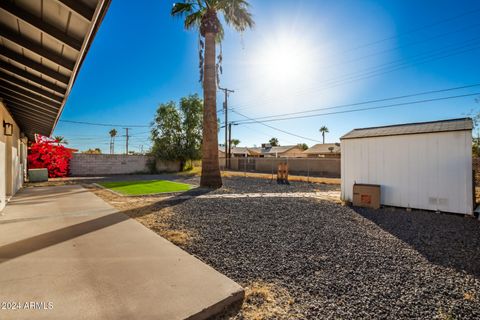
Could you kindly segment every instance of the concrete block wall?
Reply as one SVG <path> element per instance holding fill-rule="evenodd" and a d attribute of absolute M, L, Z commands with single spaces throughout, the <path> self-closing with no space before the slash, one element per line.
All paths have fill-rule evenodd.
<path fill-rule="evenodd" d="M 86 176 L 109 175 L 145 173 L 150 173 L 150 162 L 154 159 L 150 156 L 144 155 L 123 155 L 117 154 L 113 155 L 107 154 L 88 154 L 74 153 L 70 163 L 70 172 L 72 176 Z M 156 168 L 158 172 L 175 172 L 179 171 L 180 164 L 176 161 L 156 161 Z"/>
<path fill-rule="evenodd" d="M 70 172 L 72 176 L 86 176 L 105 175 L 128 174 L 144 172 L 148 172 L 148 163 L 149 157 L 142 155 L 121 155 L 99 154 L 86 154 L 74 153 L 70 163 Z"/>

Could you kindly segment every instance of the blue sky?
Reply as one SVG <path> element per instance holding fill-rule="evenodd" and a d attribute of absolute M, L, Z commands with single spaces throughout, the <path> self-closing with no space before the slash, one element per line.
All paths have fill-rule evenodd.
<path fill-rule="evenodd" d="M 425 1 L 403 0 L 392 1 L 344 0 L 328 1 L 306 0 L 250 0 L 256 24 L 255 28 L 240 35 L 227 28 L 223 45 L 223 71 L 221 85 L 235 90 L 228 101 L 233 111 L 228 116 L 234 121 L 302 111 L 480 83 L 480 3 L 476 1 Z M 201 94 L 198 67 L 198 36 L 196 32 L 183 30 L 182 20 L 171 17 L 169 13 L 173 1 L 161 0 L 123 1 L 114 0 L 87 56 L 60 119 L 67 120 L 117 124 L 116 152 L 124 152 L 124 125 L 139 125 L 131 129 L 130 150 L 148 149 L 150 145 L 148 127 L 159 104 L 196 92 Z M 335 142 L 352 128 L 462 117 L 480 108 L 474 96 L 391 108 L 317 116 L 325 111 L 306 113 L 307 118 L 272 122 L 242 124 L 233 127 L 233 137 L 241 140 L 241 146 L 259 145 L 276 136 L 283 145 L 304 142 L 311 146 L 322 139 L 318 129 L 323 125 L 328 126 L 327 142 Z M 93 126 L 59 122 L 53 135 L 63 135 L 70 142 L 70 146 L 82 150 L 98 147 L 108 153 L 109 130 L 114 127 Z M 471 88 L 362 106 L 367 107 L 480 92 L 480 86 Z M 334 110 L 341 111 L 361 108 L 353 106 Z M 223 97 L 219 93 L 218 108 L 222 106 Z M 223 142 L 223 132 L 219 131 L 219 140 Z"/>

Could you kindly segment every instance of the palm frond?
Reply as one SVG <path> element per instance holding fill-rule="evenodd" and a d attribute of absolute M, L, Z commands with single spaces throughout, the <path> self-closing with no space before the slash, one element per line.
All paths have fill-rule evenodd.
<path fill-rule="evenodd" d="M 195 4 L 190 1 L 184 1 L 186 2 L 182 2 L 174 3 L 171 11 L 171 15 L 174 16 L 181 16 L 193 12 L 195 8 Z"/>
<path fill-rule="evenodd" d="M 185 29 L 190 29 L 197 28 L 199 27 L 201 23 L 201 19 L 203 15 L 205 10 L 203 9 L 204 10 L 197 11 L 190 14 L 185 17 L 184 25 Z"/>
<path fill-rule="evenodd" d="M 254 22 L 251 14 L 249 10 L 250 4 L 245 0 L 218 0 L 216 8 L 218 11 L 222 12 L 226 23 L 231 26 L 236 30 L 242 32 L 248 28 L 252 28 L 254 26 Z"/>
<path fill-rule="evenodd" d="M 219 43 L 223 40 L 224 36 L 224 29 L 221 23 L 219 26 L 219 30 L 217 34 L 216 33 L 216 37 L 215 39 L 216 43 Z"/>

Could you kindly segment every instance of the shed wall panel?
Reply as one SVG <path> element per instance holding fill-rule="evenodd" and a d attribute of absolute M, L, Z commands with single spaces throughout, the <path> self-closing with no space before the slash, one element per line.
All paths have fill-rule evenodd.
<path fill-rule="evenodd" d="M 472 191 L 472 176 L 471 131 L 454 131 L 446 132 L 351 139 L 344 139 L 341 144 L 342 154 L 342 200 L 353 201 L 353 183 L 360 183 L 381 184 L 381 203 L 385 205 L 451 212 L 466 214 L 471 214 L 473 210 Z"/>

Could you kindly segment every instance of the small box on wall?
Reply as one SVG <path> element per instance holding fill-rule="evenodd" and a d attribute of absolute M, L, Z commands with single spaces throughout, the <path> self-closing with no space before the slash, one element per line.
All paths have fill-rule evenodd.
<path fill-rule="evenodd" d="M 353 204 L 354 206 L 370 208 L 376 209 L 380 208 L 380 204 L 381 186 L 372 184 L 353 184 Z"/>

